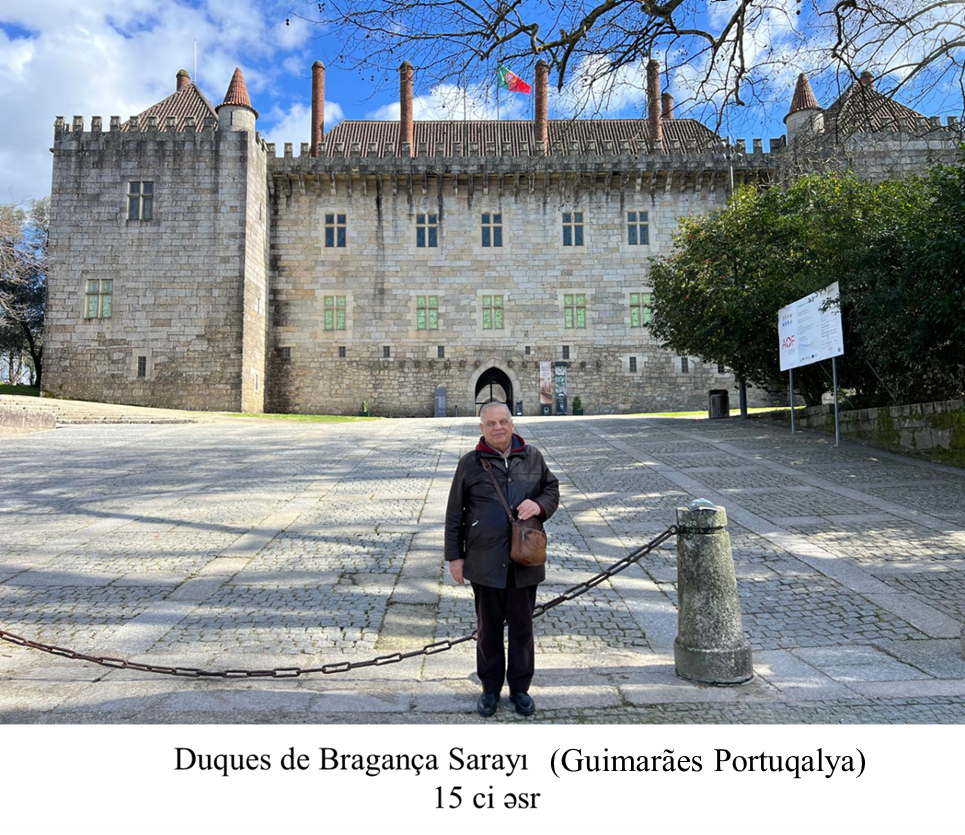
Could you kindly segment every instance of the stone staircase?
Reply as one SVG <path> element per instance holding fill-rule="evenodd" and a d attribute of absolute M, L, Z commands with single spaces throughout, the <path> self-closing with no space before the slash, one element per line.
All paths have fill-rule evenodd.
<path fill-rule="evenodd" d="M 0 395 L 0 426 L 28 429 L 46 429 L 81 424 L 191 424 L 213 420 L 216 416 L 200 413 L 114 404 L 9 395 Z"/>

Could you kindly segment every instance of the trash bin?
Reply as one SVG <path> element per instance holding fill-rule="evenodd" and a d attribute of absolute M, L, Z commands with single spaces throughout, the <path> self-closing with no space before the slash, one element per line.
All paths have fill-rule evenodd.
<path fill-rule="evenodd" d="M 551 411 L 551 404 L 545 404 L 541 403 L 540 408 L 540 412 L 541 416 L 551 416 L 552 412 Z"/>
<path fill-rule="evenodd" d="M 517 400 L 516 405 L 515 416 L 523 416 L 523 400 Z"/>
<path fill-rule="evenodd" d="M 729 394 L 728 390 L 718 389 L 709 391 L 709 418 L 713 419 L 729 417 Z"/>

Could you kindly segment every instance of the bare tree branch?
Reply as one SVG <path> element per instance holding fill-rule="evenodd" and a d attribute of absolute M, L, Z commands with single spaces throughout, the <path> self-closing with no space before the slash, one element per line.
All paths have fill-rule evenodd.
<path fill-rule="evenodd" d="M 626 79 L 649 58 L 660 59 L 682 97 L 700 111 L 697 115 L 719 124 L 729 108 L 753 102 L 787 100 L 788 80 L 802 70 L 821 80 L 815 88 L 842 89 L 870 69 L 886 93 L 900 92 L 913 101 L 940 89 L 962 109 L 959 81 L 965 69 L 965 0 L 732 0 L 708 3 L 704 0 L 420 0 L 331 0 L 321 3 L 306 1 L 306 19 L 337 28 L 345 43 L 334 60 L 349 68 L 381 70 L 387 78 L 404 57 L 419 68 L 417 83 L 428 86 L 458 78 L 472 82 L 492 77 L 494 60 L 524 64 L 542 58 L 550 65 L 556 89 L 589 83 L 602 88 Z"/>

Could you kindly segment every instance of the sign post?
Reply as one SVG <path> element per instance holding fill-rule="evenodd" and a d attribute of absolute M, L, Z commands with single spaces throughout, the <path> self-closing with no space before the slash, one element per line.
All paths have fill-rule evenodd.
<path fill-rule="evenodd" d="M 844 354 L 838 281 L 779 310 L 779 354 L 781 371 L 789 371 L 791 418 L 791 432 L 795 432 L 793 369 L 831 358 L 832 364 L 835 410 L 835 446 L 839 446 L 840 435 L 836 357 Z"/>

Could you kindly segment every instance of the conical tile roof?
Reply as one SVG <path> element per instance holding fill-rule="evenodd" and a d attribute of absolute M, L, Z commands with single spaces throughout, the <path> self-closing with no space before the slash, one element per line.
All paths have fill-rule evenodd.
<path fill-rule="evenodd" d="M 216 109 L 225 106 L 240 106 L 248 108 L 258 116 L 258 112 L 252 106 L 244 79 L 240 68 L 236 68 L 230 82 L 223 102 Z"/>
<path fill-rule="evenodd" d="M 804 110 L 821 109 L 811 87 L 808 77 L 805 73 L 801 73 L 798 77 L 795 91 L 788 116 Z"/>

